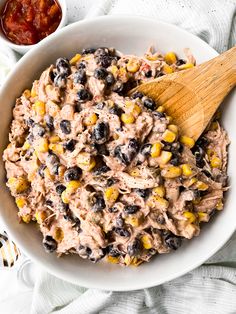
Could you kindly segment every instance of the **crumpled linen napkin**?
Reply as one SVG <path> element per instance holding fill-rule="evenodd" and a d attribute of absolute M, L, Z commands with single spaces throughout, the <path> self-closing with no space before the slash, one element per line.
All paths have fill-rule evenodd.
<path fill-rule="evenodd" d="M 23 282 L 24 286 L 20 286 L 15 299 L 9 299 L 5 292 L 5 299 L 0 298 L 0 307 L 3 313 L 42 314 L 46 313 L 69 314 L 79 313 L 84 314 L 100 313 L 105 314 L 133 314 L 137 313 L 184 314 L 236 314 L 236 232 L 228 243 L 204 265 L 180 278 L 153 288 L 129 292 L 115 292 L 92 289 L 87 289 L 66 282 L 49 274 L 33 265 L 33 270 L 27 285 L 27 278 L 23 280 L 22 270 L 17 272 L 19 284 Z M 146 16 L 177 25 L 197 35 L 207 42 L 219 52 L 223 51 L 236 44 L 236 0 L 126 0 L 104 0 L 100 1 L 86 0 L 67 0 L 68 7 L 69 21 L 71 23 L 83 18 L 87 18 L 107 14 L 125 14 Z M 5 276 L 5 284 L 9 280 L 7 276 L 0 271 L 0 291 L 5 287 L 3 277 Z M 28 301 L 32 296 L 32 302 Z"/>

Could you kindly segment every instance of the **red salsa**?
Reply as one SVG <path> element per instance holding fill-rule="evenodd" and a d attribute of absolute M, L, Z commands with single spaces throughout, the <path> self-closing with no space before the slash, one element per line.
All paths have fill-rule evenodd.
<path fill-rule="evenodd" d="M 35 44 L 55 31 L 60 23 L 62 16 L 62 12 L 60 6 L 56 0 L 8 0 L 3 8 L 0 16 L 0 20 L 1 28 L 6 37 L 11 41 L 16 44 L 23 45 L 30 45 Z"/>

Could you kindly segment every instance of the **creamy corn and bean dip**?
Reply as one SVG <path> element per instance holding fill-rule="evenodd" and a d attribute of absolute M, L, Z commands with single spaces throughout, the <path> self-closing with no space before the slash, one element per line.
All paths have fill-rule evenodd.
<path fill-rule="evenodd" d="M 227 187 L 227 177 L 226 173 L 228 137 L 226 133 L 219 123 L 217 114 L 205 132 L 195 144 L 193 139 L 179 134 L 178 127 L 157 103 L 139 92 L 127 97 L 127 92 L 139 84 L 170 73 L 187 69 L 195 66 L 195 60 L 188 49 L 185 50 L 186 59 L 180 59 L 172 52 L 163 55 L 150 49 L 143 57 L 117 54 L 114 49 L 102 48 L 94 49 L 83 49 L 82 54 L 76 54 L 70 61 L 65 58 L 58 58 L 55 64 L 48 67 L 34 83 L 31 90 L 27 90 L 16 100 L 9 138 L 10 143 L 4 151 L 4 158 L 7 175 L 7 184 L 17 204 L 19 218 L 23 223 L 35 222 L 43 235 L 43 245 L 47 252 L 56 252 L 58 256 L 73 253 L 94 262 L 104 259 L 109 262 L 124 265 L 137 265 L 149 260 L 155 254 L 168 253 L 179 248 L 184 239 L 189 239 L 198 235 L 203 222 L 207 222 L 216 211 L 223 209 L 223 194 Z"/>

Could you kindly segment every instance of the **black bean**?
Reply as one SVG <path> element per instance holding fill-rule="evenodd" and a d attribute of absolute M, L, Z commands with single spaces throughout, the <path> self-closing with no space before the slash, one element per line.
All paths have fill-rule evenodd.
<path fill-rule="evenodd" d="M 185 64 L 186 64 L 186 61 L 182 59 L 178 59 L 176 63 L 177 67 L 178 66 Z"/>
<path fill-rule="evenodd" d="M 133 243 L 128 245 L 127 249 L 127 253 L 131 256 L 135 256 L 139 255 L 142 247 L 140 240 L 136 238 Z"/>
<path fill-rule="evenodd" d="M 45 135 L 46 131 L 44 127 L 37 123 L 36 122 L 33 126 L 32 131 L 34 137 L 41 136 L 39 137 L 43 137 Z"/>
<path fill-rule="evenodd" d="M 111 170 L 107 165 L 104 165 L 96 169 L 93 173 L 96 177 L 97 176 L 107 172 Z"/>
<path fill-rule="evenodd" d="M 111 65 L 112 61 L 115 58 L 110 57 L 112 56 L 106 55 L 101 55 L 97 57 L 96 56 L 96 60 L 97 64 L 105 68 L 109 67 Z"/>
<path fill-rule="evenodd" d="M 140 208 L 140 206 L 136 205 L 126 205 L 124 208 L 125 213 L 129 214 L 133 214 L 137 212 Z"/>
<path fill-rule="evenodd" d="M 64 214 L 68 212 L 69 208 L 69 204 L 67 204 L 62 201 L 60 201 L 59 203 L 58 201 L 57 208 L 60 212 Z"/>
<path fill-rule="evenodd" d="M 206 170 L 202 170 L 202 174 L 203 172 L 207 177 L 212 178 L 212 176 L 210 172 Z"/>
<path fill-rule="evenodd" d="M 34 125 L 34 120 L 30 118 L 26 121 L 26 122 L 29 127 L 30 127 Z"/>
<path fill-rule="evenodd" d="M 121 115 L 124 111 L 119 107 L 115 104 L 115 105 L 113 106 L 109 109 L 109 113 L 119 116 L 121 116 Z"/>
<path fill-rule="evenodd" d="M 72 139 L 68 141 L 66 142 L 65 142 L 63 146 L 65 147 L 65 149 L 71 152 L 74 151 L 76 143 L 77 143 L 77 141 L 73 139 Z"/>
<path fill-rule="evenodd" d="M 97 79 L 101 80 L 105 79 L 108 73 L 106 69 L 104 68 L 96 68 L 94 71 L 94 77 Z"/>
<path fill-rule="evenodd" d="M 109 55 L 110 53 L 108 48 L 104 47 L 99 47 L 101 48 L 97 48 L 94 54 L 95 56 L 96 57 Z"/>
<path fill-rule="evenodd" d="M 108 247 L 108 254 L 113 257 L 118 257 L 122 254 L 121 253 L 118 249 L 113 247 L 112 245 L 109 249 Z"/>
<path fill-rule="evenodd" d="M 44 120 L 48 129 L 50 130 L 48 131 L 53 131 L 54 129 L 54 121 L 53 117 L 49 115 L 45 115 Z"/>
<path fill-rule="evenodd" d="M 96 49 L 94 48 L 84 48 L 82 51 L 83 56 L 85 54 L 93 54 L 94 53 Z"/>
<path fill-rule="evenodd" d="M 57 175 L 59 174 L 59 168 L 60 164 L 54 164 L 52 167 L 51 172 L 52 170 L 52 174 Z"/>
<path fill-rule="evenodd" d="M 152 111 L 156 109 L 156 105 L 155 101 L 150 98 L 146 98 L 143 103 L 146 108 L 152 110 Z"/>
<path fill-rule="evenodd" d="M 140 196 L 145 199 L 146 198 L 148 197 L 150 193 L 150 189 L 135 189 L 135 192 Z"/>
<path fill-rule="evenodd" d="M 108 74 L 105 79 L 106 82 L 108 86 L 113 85 L 115 83 L 115 79 L 112 73 L 108 73 Z"/>
<path fill-rule="evenodd" d="M 54 252 L 57 248 L 57 242 L 51 237 L 53 236 L 46 235 L 46 236 L 43 241 L 43 245 L 45 249 L 48 253 L 50 253 Z"/>
<path fill-rule="evenodd" d="M 78 71 L 74 73 L 73 80 L 74 78 L 74 83 L 85 84 L 87 79 L 86 73 L 84 69 L 79 69 Z"/>
<path fill-rule="evenodd" d="M 139 99 L 143 98 L 144 95 L 140 92 L 136 91 L 138 92 L 135 92 L 132 96 L 133 99 L 139 98 Z"/>
<path fill-rule="evenodd" d="M 85 89 L 82 89 L 78 91 L 77 94 L 79 100 L 82 101 L 87 101 L 91 99 L 91 95 L 89 91 Z"/>
<path fill-rule="evenodd" d="M 101 144 L 101 145 L 95 143 L 94 146 L 94 147 L 97 151 L 97 154 L 100 155 L 105 156 L 109 156 L 109 152 L 108 149 L 107 149 L 105 144 Z"/>
<path fill-rule="evenodd" d="M 168 247 L 174 250 L 176 250 L 180 247 L 182 243 L 182 239 L 180 237 L 176 236 L 175 235 L 171 233 L 166 233 L 168 234 L 164 234 L 164 240 Z"/>
<path fill-rule="evenodd" d="M 95 194 L 94 196 L 93 194 L 92 204 L 92 208 L 91 208 L 94 212 L 98 212 L 103 210 L 106 206 L 103 196 L 100 194 Z"/>
<path fill-rule="evenodd" d="M 107 187 L 109 187 L 115 184 L 117 180 L 113 178 L 109 178 L 107 181 Z"/>
<path fill-rule="evenodd" d="M 130 237 L 130 232 L 127 230 L 123 228 L 116 227 L 115 229 L 114 227 L 115 234 L 116 232 L 119 236 L 124 237 Z"/>
<path fill-rule="evenodd" d="M 140 153 L 145 156 L 146 156 L 150 155 L 152 146 L 150 143 L 147 143 L 143 145 L 142 146 L 140 150 Z"/>
<path fill-rule="evenodd" d="M 195 145 L 201 147 L 203 149 L 204 149 L 208 146 L 209 142 L 209 141 L 206 137 L 202 136 L 196 141 Z M 193 149 L 194 151 L 194 148 Z"/>
<path fill-rule="evenodd" d="M 114 213 L 118 212 L 118 211 L 117 207 L 113 206 L 113 207 L 108 208 L 108 210 L 110 213 Z"/>
<path fill-rule="evenodd" d="M 49 72 L 49 76 L 52 82 L 54 82 L 55 77 L 57 73 L 56 72 L 58 71 L 54 70 L 52 70 Z"/>
<path fill-rule="evenodd" d="M 156 111 L 154 112 L 153 113 L 154 117 L 156 117 L 160 119 L 163 118 L 165 118 L 165 113 L 157 111 Z"/>
<path fill-rule="evenodd" d="M 56 66 L 58 73 L 59 73 L 66 76 L 70 75 L 71 71 L 69 60 L 65 58 L 60 58 L 56 60 Z"/>
<path fill-rule="evenodd" d="M 166 75 L 161 71 L 157 71 L 156 75 L 155 76 L 156 78 Z"/>
<path fill-rule="evenodd" d="M 56 186 L 56 190 L 57 194 L 61 195 L 62 193 L 66 188 L 63 184 L 59 184 Z"/>
<path fill-rule="evenodd" d="M 152 77 L 152 70 L 148 70 L 150 71 L 145 72 L 145 77 L 149 78 Z"/>
<path fill-rule="evenodd" d="M 95 126 L 93 132 L 93 137 L 96 143 L 99 144 L 103 144 L 107 141 L 109 134 L 109 127 L 108 123 L 102 122 L 95 124 Z"/>
<path fill-rule="evenodd" d="M 47 162 L 52 165 L 59 164 L 60 162 L 60 161 L 57 155 L 55 154 L 51 151 L 49 151 L 48 155 L 47 153 L 46 162 Z"/>
<path fill-rule="evenodd" d="M 139 144 L 137 140 L 133 138 L 134 139 L 130 139 L 128 145 L 128 149 L 133 151 L 137 153 L 139 149 Z"/>
<path fill-rule="evenodd" d="M 76 64 L 76 67 L 79 69 L 85 69 L 86 67 L 86 62 L 85 61 L 81 61 L 81 62 Z"/>
<path fill-rule="evenodd" d="M 38 173 L 43 179 L 44 177 L 44 171 L 46 167 L 46 165 L 42 164 L 39 166 Z"/>
<path fill-rule="evenodd" d="M 114 153 L 115 157 L 119 159 L 123 164 L 128 165 L 130 162 L 129 158 L 126 154 L 122 152 L 122 145 L 119 145 L 115 148 Z"/>
<path fill-rule="evenodd" d="M 52 201 L 48 199 L 48 200 L 45 201 L 45 205 L 51 207 L 53 206 L 53 202 Z"/>
<path fill-rule="evenodd" d="M 65 74 L 59 74 L 61 73 L 57 74 L 54 80 L 54 82 L 55 86 L 61 88 L 65 88 L 66 86 L 67 80 L 65 76 L 63 75 Z"/>
<path fill-rule="evenodd" d="M 62 120 L 60 123 L 60 127 L 62 132 L 65 134 L 70 134 L 71 132 L 71 124 L 69 120 Z"/>
<path fill-rule="evenodd" d="M 66 170 L 64 175 L 65 181 L 69 182 L 70 181 L 75 180 L 79 180 L 80 177 L 82 173 L 82 171 L 79 167 L 75 166 L 70 168 L 69 168 Z"/>
<path fill-rule="evenodd" d="M 178 166 L 180 162 L 179 157 L 174 155 L 171 160 L 170 163 L 171 164 L 175 166 Z"/>
<path fill-rule="evenodd" d="M 112 89 L 112 91 L 118 93 L 120 95 L 122 95 L 122 93 L 124 90 L 124 84 L 122 82 L 118 81 L 117 81 L 114 85 Z"/>

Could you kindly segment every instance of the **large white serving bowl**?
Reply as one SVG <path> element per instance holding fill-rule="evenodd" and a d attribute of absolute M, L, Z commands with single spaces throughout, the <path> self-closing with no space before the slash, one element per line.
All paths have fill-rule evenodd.
<path fill-rule="evenodd" d="M 65 256 L 58 259 L 55 254 L 47 254 L 42 246 L 42 237 L 34 224 L 27 225 L 18 223 L 16 206 L 13 199 L 5 185 L 5 172 L 3 163 L 1 158 L 0 169 L 1 190 L 0 199 L 0 214 L 8 232 L 25 254 L 49 272 L 67 281 L 88 287 L 121 291 L 145 288 L 157 285 L 173 279 L 186 273 L 203 263 L 226 243 L 235 230 L 236 224 L 236 216 L 235 201 L 232 194 L 236 191 L 234 173 L 234 160 L 236 160 L 236 97 L 232 95 L 224 105 L 223 123 L 232 141 L 230 148 L 230 158 L 228 170 L 231 188 L 227 194 L 227 199 L 224 210 L 218 213 L 209 223 L 204 225 L 200 236 L 186 243 L 177 252 L 158 256 L 147 263 L 135 268 L 126 268 L 106 263 L 100 263 L 94 264 L 77 256 Z M 8 78 L 0 93 L 0 123 L 1 127 L 0 142 L 1 154 L 8 141 L 9 126 L 12 116 L 12 109 L 16 99 L 26 87 L 30 88 L 33 80 L 39 77 L 40 73 L 60 56 L 70 57 L 85 47 L 94 47 L 105 46 L 114 47 L 125 53 L 142 55 L 150 45 L 154 45 L 160 52 L 175 51 L 181 58 L 184 47 L 190 47 L 199 64 L 216 56 L 217 52 L 200 39 L 175 26 L 144 18 L 125 16 L 108 16 L 79 22 L 66 27 L 49 38 L 39 44 L 22 58 Z"/>

